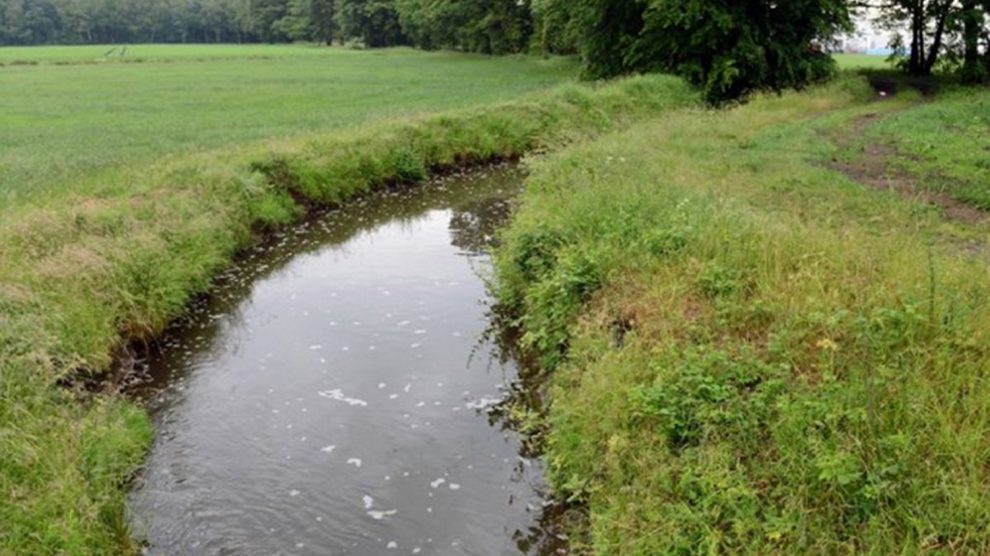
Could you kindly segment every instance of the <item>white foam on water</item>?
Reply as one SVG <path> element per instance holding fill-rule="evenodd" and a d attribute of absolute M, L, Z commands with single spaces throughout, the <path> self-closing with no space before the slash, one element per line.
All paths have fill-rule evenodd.
<path fill-rule="evenodd" d="M 393 509 L 393 510 L 380 511 L 378 510 L 370 510 L 366 513 L 371 517 L 376 520 L 381 520 L 387 517 L 395 515 L 398 511 Z"/>
<path fill-rule="evenodd" d="M 438 478 L 430 483 L 430 486 L 435 489 L 439 487 L 441 485 L 446 482 L 446 479 L 442 478 Z"/>
<path fill-rule="evenodd" d="M 447 486 L 449 486 L 449 489 L 455 491 L 460 489 L 461 487 L 461 485 L 456 483 L 451 483 Z"/>
<path fill-rule="evenodd" d="M 331 444 L 320 449 L 321 452 L 328 453 L 332 453 L 336 448 L 336 446 Z"/>
<path fill-rule="evenodd" d="M 298 496 L 301 492 L 298 490 L 293 489 L 293 490 L 290 491 L 289 494 L 290 497 L 294 497 Z"/>
<path fill-rule="evenodd" d="M 337 401 L 341 401 L 353 406 L 366 406 L 368 405 L 366 401 L 355 398 L 346 397 L 340 389 L 331 389 L 333 390 L 321 391 L 317 393 L 319 396 Z"/>
<path fill-rule="evenodd" d="M 365 495 L 362 499 L 364 506 L 365 510 L 369 510 L 373 507 L 374 501 L 374 500 L 371 496 Z"/>
<path fill-rule="evenodd" d="M 382 382 L 378 384 L 378 388 L 380 389 L 384 389 L 387 385 L 386 383 Z"/>
<path fill-rule="evenodd" d="M 347 460 L 347 464 L 352 465 L 353 465 L 358 468 L 360 468 L 362 464 L 362 460 L 359 458 L 350 458 Z"/>
<path fill-rule="evenodd" d="M 314 345 L 310 345 L 309 348 L 311 350 L 319 350 L 323 348 L 323 346 L 318 344 Z"/>
<path fill-rule="evenodd" d="M 465 407 L 469 409 L 475 409 L 477 410 L 486 409 L 501 402 L 501 398 L 490 396 L 483 396 L 482 398 L 465 403 Z"/>
<path fill-rule="evenodd" d="M 387 549 L 394 549 L 398 548 L 398 543 L 397 545 L 396 541 L 390 541 L 387 545 Z"/>
<path fill-rule="evenodd" d="M 390 394 L 389 397 L 389 399 L 393 400 L 398 398 L 400 396 L 397 394 Z"/>
<path fill-rule="evenodd" d="M 412 384 L 410 383 L 408 384 L 406 384 L 403 389 L 405 391 L 403 392 L 409 393 L 411 390 Z"/>

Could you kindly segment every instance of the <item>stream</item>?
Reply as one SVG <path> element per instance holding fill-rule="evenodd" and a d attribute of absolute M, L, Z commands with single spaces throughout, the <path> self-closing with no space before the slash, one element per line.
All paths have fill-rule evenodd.
<path fill-rule="evenodd" d="M 357 555 L 406 554 L 480 555 L 563 554 L 566 550 L 546 522 L 551 509 L 543 491 L 541 461 L 524 456 L 518 436 L 489 409 L 505 397 L 517 374 L 517 363 L 485 335 L 489 322 L 484 277 L 491 272 L 487 250 L 521 186 L 523 173 L 510 165 L 435 180 L 421 187 L 370 195 L 341 209 L 319 215 L 252 250 L 219 279 L 212 293 L 193 304 L 190 314 L 171 327 L 146 363 L 147 381 L 131 390 L 152 412 L 157 438 L 128 501 L 134 534 L 147 541 L 146 554 Z"/>

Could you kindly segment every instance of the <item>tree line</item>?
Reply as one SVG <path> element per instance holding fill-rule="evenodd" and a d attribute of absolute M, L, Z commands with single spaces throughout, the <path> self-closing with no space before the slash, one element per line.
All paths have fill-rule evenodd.
<path fill-rule="evenodd" d="M 356 41 L 369 48 L 406 45 L 427 49 L 451 49 L 490 54 L 533 52 L 581 56 L 588 77 L 598 78 L 633 72 L 664 71 L 679 73 L 701 87 L 711 100 L 735 98 L 755 89 L 798 87 L 828 76 L 835 68 L 828 53 L 833 37 L 851 29 L 851 14 L 868 7 L 879 11 L 878 24 L 906 31 L 897 44 L 906 70 L 915 75 L 929 75 L 941 64 L 954 64 L 968 82 L 985 80 L 990 73 L 990 0 L 299 0 L 0 0 L 0 45 L 218 42 Z"/>

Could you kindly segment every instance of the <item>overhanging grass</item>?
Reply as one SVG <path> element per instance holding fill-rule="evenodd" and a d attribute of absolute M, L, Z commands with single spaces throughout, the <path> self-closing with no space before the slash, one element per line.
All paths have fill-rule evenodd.
<path fill-rule="evenodd" d="M 131 551 L 123 515 L 123 481 L 138 462 L 151 434 L 144 415 L 115 397 L 98 397 L 79 404 L 54 384 L 58 379 L 87 370 L 105 370 L 115 349 L 126 341 L 154 336 L 182 310 L 190 296 L 207 288 L 211 278 L 261 229 L 290 223 L 310 204 L 336 204 L 388 184 L 419 180 L 434 169 L 518 156 L 598 134 L 696 101 L 696 94 L 676 78 L 656 76 L 635 78 L 595 88 L 572 85 L 500 105 L 273 142 L 269 144 L 188 157 L 118 176 L 117 181 L 79 193 L 66 192 L 8 210 L 0 224 L 0 480 L 5 496 L 0 499 L 0 552 L 93 554 Z"/>
<path fill-rule="evenodd" d="M 947 226 L 935 209 L 853 183 L 823 164 L 840 149 L 828 142 L 825 128 L 847 126 L 871 95 L 864 83 L 848 80 L 804 93 L 757 99 L 731 112 L 682 111 L 553 156 L 534 167 L 522 204 L 497 254 L 498 296 L 524 330 L 524 343 L 538 353 L 551 382 L 547 455 L 552 483 L 562 492 L 587 504 L 590 520 L 585 536 L 575 536 L 575 549 L 604 554 L 700 554 L 986 553 L 990 548 L 990 394 L 986 387 L 990 358 L 990 289 L 986 264 L 957 249 L 956 238 L 978 236 L 985 248 L 986 230 Z"/>

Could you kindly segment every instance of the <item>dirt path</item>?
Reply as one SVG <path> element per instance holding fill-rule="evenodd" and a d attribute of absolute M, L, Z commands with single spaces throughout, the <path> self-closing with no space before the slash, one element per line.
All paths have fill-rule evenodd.
<path fill-rule="evenodd" d="M 947 218 L 972 224 L 985 223 L 990 215 L 984 211 L 966 204 L 943 192 L 935 191 L 925 186 L 922 176 L 916 176 L 896 167 L 893 163 L 900 155 L 894 147 L 882 143 L 870 142 L 861 148 L 860 156 L 852 161 L 832 161 L 829 166 L 861 184 L 878 189 L 894 191 L 906 199 L 923 202 L 940 207 Z M 864 136 L 867 130 L 878 122 L 883 114 L 879 112 L 871 112 L 858 117 L 852 121 L 846 133 L 831 135 L 840 147 L 852 147 L 855 140 Z"/>

